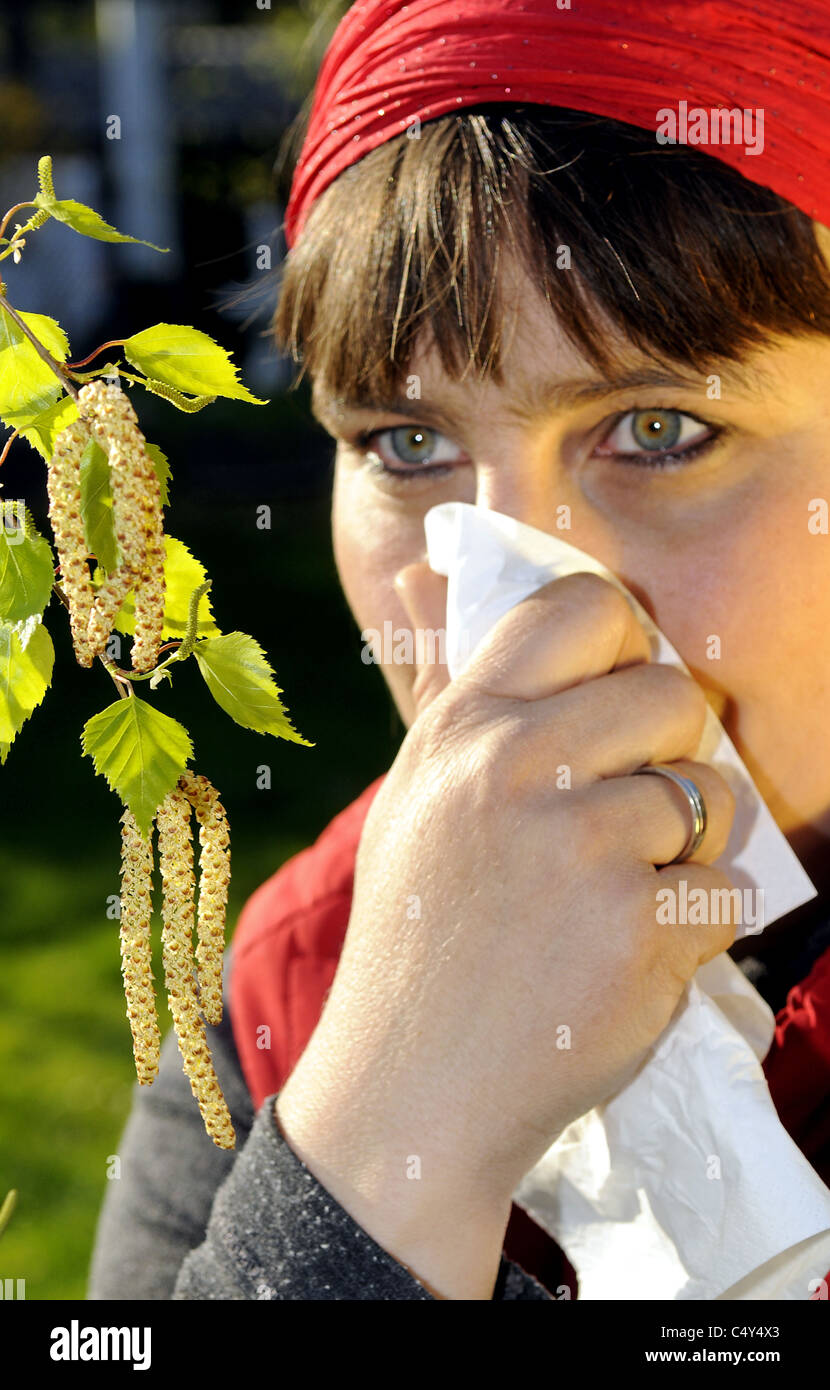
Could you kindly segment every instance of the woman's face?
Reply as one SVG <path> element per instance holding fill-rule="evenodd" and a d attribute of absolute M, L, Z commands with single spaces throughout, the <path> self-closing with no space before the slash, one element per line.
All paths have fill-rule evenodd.
<path fill-rule="evenodd" d="M 637 596 L 703 686 L 780 826 L 820 885 L 816 865 L 830 837 L 830 536 L 807 525 L 830 500 L 830 339 L 783 340 L 741 364 L 700 379 L 665 362 L 663 383 L 619 388 L 602 378 L 563 334 L 521 270 L 513 265 L 506 280 L 504 383 L 447 380 L 435 351 L 424 346 L 409 366 L 412 399 L 355 409 L 328 397 L 315 382 L 315 414 L 338 441 L 333 502 L 333 545 L 344 591 L 360 629 L 413 628 L 392 581 L 404 566 L 426 559 L 423 516 L 435 504 L 458 499 L 492 509 L 565 540 L 598 558 Z M 417 669 L 381 652 L 384 676 L 407 727 L 419 711 L 412 689 Z M 631 347 L 622 355 L 626 372 L 658 370 Z M 595 388 L 591 396 L 568 397 L 573 386 Z M 564 504 L 570 511 L 570 530 L 557 525 Z M 353 442 L 366 431 L 374 435 L 364 447 Z M 676 458 L 656 467 L 668 451 Z"/>

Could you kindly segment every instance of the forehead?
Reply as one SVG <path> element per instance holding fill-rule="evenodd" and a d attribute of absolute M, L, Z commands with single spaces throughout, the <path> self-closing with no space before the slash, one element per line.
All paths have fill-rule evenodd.
<path fill-rule="evenodd" d="M 315 375 L 312 386 L 312 406 L 319 419 L 335 420 L 355 410 L 382 408 L 413 410 L 413 402 L 442 399 L 451 407 L 464 403 L 465 410 L 475 409 L 476 402 L 494 394 L 512 399 L 537 374 L 564 380 L 598 379 L 595 372 L 577 346 L 564 334 L 556 315 L 518 261 L 507 253 L 501 256 L 498 277 L 498 317 L 501 370 L 497 379 L 486 365 L 481 371 L 470 365 L 456 380 L 448 376 L 428 322 L 419 333 L 408 361 L 400 369 L 397 392 L 383 392 L 370 372 L 346 393 L 333 391 L 326 380 Z M 614 331 L 610 324 L 602 324 L 610 344 Z M 391 345 L 393 330 L 390 322 L 389 337 Z"/>
<path fill-rule="evenodd" d="M 426 409 L 437 422 L 449 426 L 485 407 L 526 423 L 536 423 L 556 412 L 639 388 L 665 388 L 705 394 L 708 374 L 668 359 L 651 356 L 625 337 L 592 301 L 592 317 L 613 364 L 602 374 L 563 330 L 553 306 L 544 298 L 520 261 L 507 252 L 500 258 L 498 303 L 501 370 L 498 379 L 471 366 L 456 380 L 448 375 L 428 323 L 418 337 L 409 361 L 402 366 L 395 392 L 380 389 L 370 373 L 346 393 L 332 392 L 325 380 L 315 377 L 312 386 L 312 409 L 325 426 L 334 425 L 353 412 L 385 410 L 410 416 Z M 751 401 L 770 392 L 775 369 L 775 353 L 755 351 L 743 360 L 712 364 L 729 396 Z"/>

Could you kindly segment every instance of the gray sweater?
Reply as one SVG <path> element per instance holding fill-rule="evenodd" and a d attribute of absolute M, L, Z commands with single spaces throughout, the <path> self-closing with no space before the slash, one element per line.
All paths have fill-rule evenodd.
<path fill-rule="evenodd" d="M 162 1045 L 159 1074 L 151 1087 L 134 1087 L 133 1106 L 118 1147 L 120 1177 L 109 1180 L 99 1218 L 87 1294 L 88 1300 L 432 1300 L 432 1294 L 351 1217 L 297 1156 L 281 1134 L 274 1113 L 274 1094 L 255 1113 L 233 1040 L 228 994 L 231 949 L 225 955 L 225 999 L 223 1023 L 207 1027 L 208 1043 L 238 1138 L 236 1151 L 219 1150 L 208 1137 L 183 1069 L 174 1031 L 169 1032 Z M 522 1268 L 502 1255 L 493 1300 L 552 1300 L 552 1295 Z"/>

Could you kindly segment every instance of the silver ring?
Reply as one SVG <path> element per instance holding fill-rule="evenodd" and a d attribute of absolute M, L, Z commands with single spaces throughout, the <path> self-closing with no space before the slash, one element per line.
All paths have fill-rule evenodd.
<path fill-rule="evenodd" d="M 668 863 L 677 863 L 686 861 L 696 852 L 703 840 L 707 825 L 707 813 L 705 803 L 698 787 L 691 779 L 678 772 L 669 765 L 659 763 L 646 765 L 637 769 L 635 774 L 656 774 L 667 778 L 676 783 L 686 795 L 692 815 L 692 828 L 685 847 L 677 857 Z"/>

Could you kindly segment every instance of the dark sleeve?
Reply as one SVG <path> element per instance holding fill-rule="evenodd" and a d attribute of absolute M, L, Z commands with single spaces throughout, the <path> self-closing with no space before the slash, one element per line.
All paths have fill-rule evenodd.
<path fill-rule="evenodd" d="M 185 1257 L 173 1293 L 173 1300 L 435 1300 L 422 1284 L 377 1243 L 328 1192 L 293 1151 L 279 1129 L 274 1110 L 276 1094 L 267 1098 L 258 1112 L 246 1144 L 216 1196 L 204 1243 Z M 502 1257 L 493 1297 L 498 1300 L 551 1299 L 551 1295 L 519 1266 Z"/>
<path fill-rule="evenodd" d="M 233 1040 L 227 985 L 231 968 L 231 947 L 225 955 L 223 1023 L 206 1029 L 211 1056 L 237 1132 L 237 1150 L 220 1150 L 207 1135 L 171 1029 L 162 1046 L 158 1076 L 150 1088 L 134 1085 L 132 1110 L 117 1149 L 121 1176 L 108 1181 L 98 1223 L 87 1293 L 87 1300 L 346 1300 L 432 1300 L 432 1295 L 399 1263 L 367 1234 L 307 1169 L 282 1136 L 274 1114 L 275 1095 L 265 1100 L 256 1117 Z M 493 1300 L 551 1299 L 551 1295 L 528 1274 L 502 1256 Z"/>
<path fill-rule="evenodd" d="M 87 1300 L 170 1300 L 183 1258 L 203 1241 L 216 1191 L 232 1169 L 236 1155 L 246 1140 L 254 1120 L 251 1098 L 241 1070 L 232 1035 L 227 988 L 232 947 L 225 952 L 223 1021 L 218 1027 L 206 1026 L 208 1044 L 236 1133 L 237 1150 L 220 1150 L 207 1134 L 182 1063 L 174 1030 L 170 1029 L 162 1045 L 158 1075 L 150 1087 L 134 1084 L 132 1109 L 116 1151 L 120 1161 L 120 1177 L 108 1180 L 98 1222 L 87 1290 Z"/>

